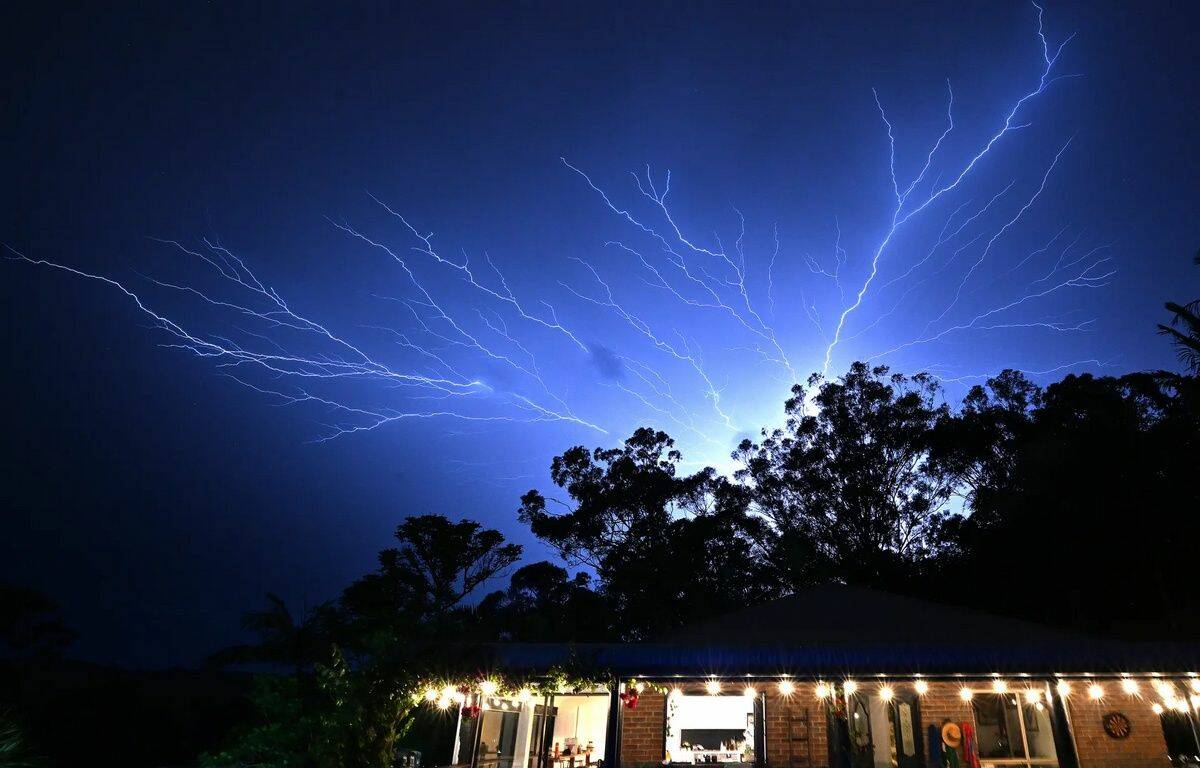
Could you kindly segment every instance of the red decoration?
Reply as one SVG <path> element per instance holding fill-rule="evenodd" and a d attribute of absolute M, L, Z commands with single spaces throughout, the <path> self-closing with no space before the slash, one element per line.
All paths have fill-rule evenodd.
<path fill-rule="evenodd" d="M 481 711 L 480 705 L 471 705 L 463 708 L 462 712 L 465 717 L 469 719 L 474 719 L 478 717 Z"/>
<path fill-rule="evenodd" d="M 638 693 L 635 691 L 631 692 L 623 692 L 618 695 L 626 708 L 631 709 L 635 709 L 638 701 Z"/>

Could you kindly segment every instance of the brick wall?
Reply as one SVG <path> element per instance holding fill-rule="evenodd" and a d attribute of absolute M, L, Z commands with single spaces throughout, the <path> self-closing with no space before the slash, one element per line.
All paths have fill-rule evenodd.
<path fill-rule="evenodd" d="M 828 764 L 827 726 L 824 704 L 815 698 L 801 686 L 796 694 L 789 697 L 783 697 L 771 692 L 766 696 L 765 715 L 766 761 L 769 768 L 789 768 L 790 762 L 789 744 L 795 755 L 808 757 L 811 746 L 812 768 L 825 768 Z M 791 718 L 801 718 L 807 715 L 809 724 L 807 744 L 800 741 L 789 742 L 789 729 L 793 729 L 799 735 L 803 727 L 801 723 L 793 723 Z M 805 765 L 803 761 L 796 761 L 797 766 Z"/>
<path fill-rule="evenodd" d="M 1151 710 L 1151 700 L 1114 693 L 1100 702 L 1091 701 L 1080 691 L 1068 700 L 1068 709 L 1081 768 L 1168 768 L 1166 746 L 1158 715 Z M 792 718 L 808 714 L 812 768 L 828 768 L 828 738 L 824 703 L 815 698 L 812 683 L 798 682 L 795 694 L 789 697 L 779 696 L 773 683 L 759 682 L 759 690 L 766 694 L 765 711 L 766 762 L 769 768 L 799 768 L 804 762 L 789 763 L 789 728 L 793 727 Z M 660 765 L 665 755 L 666 695 L 645 690 L 635 710 L 621 708 L 622 726 L 621 762 L 623 768 Z M 977 690 L 990 690 L 991 679 L 930 682 L 929 692 L 920 698 L 920 734 L 925 741 L 929 724 L 940 726 L 947 719 L 957 723 L 974 722 L 974 711 L 970 702 L 962 700 L 958 692 L 965 686 Z M 1108 736 L 1103 729 L 1102 714 L 1117 710 L 1129 718 L 1132 728 L 1128 738 L 1118 740 Z M 678 686 L 689 695 L 703 693 L 703 681 L 692 681 Z M 807 756 L 807 746 L 801 742 L 790 742 L 793 748 Z M 864 691 L 874 690 L 874 683 L 862 683 Z M 895 682 L 895 686 L 908 686 L 910 682 Z"/>
<path fill-rule="evenodd" d="M 630 768 L 649 765 L 660 766 L 665 754 L 665 732 L 666 698 L 664 694 L 646 690 L 640 694 L 637 706 L 633 709 L 621 708 L 621 768 Z"/>
<path fill-rule="evenodd" d="M 1099 701 L 1092 701 L 1083 696 L 1072 697 L 1069 701 L 1069 713 L 1081 766 L 1088 768 L 1099 766 L 1106 768 L 1164 768 L 1169 765 L 1164 737 L 1159 716 L 1151 710 L 1152 701 L 1120 693 Z M 1124 739 L 1115 739 L 1104 733 L 1102 715 L 1114 711 L 1122 713 L 1130 720 L 1130 735 Z"/>

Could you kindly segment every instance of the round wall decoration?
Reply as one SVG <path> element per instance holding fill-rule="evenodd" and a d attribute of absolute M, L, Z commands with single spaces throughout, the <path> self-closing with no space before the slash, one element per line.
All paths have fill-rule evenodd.
<path fill-rule="evenodd" d="M 1124 714 L 1120 712 L 1111 712 L 1103 715 L 1102 719 L 1103 729 L 1108 736 L 1115 739 L 1124 739 L 1129 736 L 1131 729 L 1131 724 L 1129 718 Z"/>

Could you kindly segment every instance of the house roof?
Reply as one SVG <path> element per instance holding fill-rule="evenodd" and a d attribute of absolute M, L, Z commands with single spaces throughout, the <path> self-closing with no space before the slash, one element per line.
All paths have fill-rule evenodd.
<path fill-rule="evenodd" d="M 1188 672 L 1200 670 L 1200 645 L 1177 643 L 1130 643 L 1052 629 L 1037 624 L 864 588 L 832 585 L 803 590 L 791 596 L 717 617 L 706 618 L 691 626 L 646 643 L 602 644 L 515 644 L 499 647 L 499 664 L 534 669 L 576 662 L 620 674 L 651 677 L 676 675 L 883 674 L 914 673 L 934 675 L 1009 673 L 1114 674 L 1129 672 Z"/>

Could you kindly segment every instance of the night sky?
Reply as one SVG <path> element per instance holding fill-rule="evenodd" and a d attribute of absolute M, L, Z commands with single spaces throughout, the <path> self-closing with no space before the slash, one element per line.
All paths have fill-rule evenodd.
<path fill-rule="evenodd" d="M 5 469 L 0 487 L 0 579 L 38 588 L 62 603 L 80 658 L 144 666 L 190 664 L 239 637 L 238 617 L 274 590 L 298 607 L 326 599 L 369 568 L 403 515 L 430 512 L 478 518 L 547 557 L 514 517 L 520 492 L 547 484 L 548 459 L 573 444 L 612 445 L 645 423 L 675 434 L 690 466 L 722 466 L 737 440 L 779 420 L 789 383 L 821 369 L 840 315 L 862 289 L 897 202 L 947 126 L 947 78 L 954 91 L 953 125 L 902 210 L 909 212 L 955 179 L 1045 70 L 1036 7 L 1016 2 L 891 4 L 567 4 L 316 7 L 220 4 L 6 11 L 0 161 L 5 182 L 0 241 L 18 253 L 117 280 L 204 344 L 303 358 L 306 373 L 351 361 L 354 377 L 280 376 L 253 362 L 198 357 L 111 284 L 14 259 L 0 263 Z M 856 358 L 942 375 L 949 399 L 1001 367 L 1021 367 L 1043 383 L 1080 370 L 1114 373 L 1176 365 L 1170 347 L 1153 333 L 1164 300 L 1200 295 L 1200 272 L 1188 264 L 1199 243 L 1195 8 L 1164 3 L 1052 4 L 1043 17 L 1050 54 L 1074 32 L 1047 81 L 967 176 L 898 228 L 831 355 L 832 376 Z M 267 291 L 344 343 L 201 300 L 200 295 L 265 314 L 264 297 L 222 279 L 211 263 L 250 279 L 204 240 L 237 255 Z M 432 239 L 437 261 L 383 203 Z M 896 188 L 889 170 L 890 140 L 873 89 L 895 136 Z M 670 170 L 669 221 L 649 196 L 663 191 Z M 414 387 L 413 374 L 443 383 Z"/>

